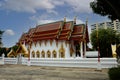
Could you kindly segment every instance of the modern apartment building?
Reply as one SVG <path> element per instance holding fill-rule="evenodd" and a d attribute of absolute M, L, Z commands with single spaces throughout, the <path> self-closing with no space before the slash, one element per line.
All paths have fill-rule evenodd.
<path fill-rule="evenodd" d="M 112 28 L 112 29 L 120 32 L 120 21 L 119 20 L 115 20 L 112 22 L 108 22 L 96 23 L 92 25 L 91 26 L 91 31 L 92 31 L 98 28 L 102 28 L 107 29 L 108 28 Z"/>

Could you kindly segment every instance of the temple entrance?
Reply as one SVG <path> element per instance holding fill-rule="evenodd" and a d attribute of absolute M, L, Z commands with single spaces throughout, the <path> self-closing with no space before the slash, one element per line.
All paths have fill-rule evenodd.
<path fill-rule="evenodd" d="M 75 45 L 76 49 L 76 57 L 81 57 L 80 48 L 80 44 L 78 43 Z"/>
<path fill-rule="evenodd" d="M 17 55 L 17 64 L 22 64 L 22 57 L 21 53 Z"/>

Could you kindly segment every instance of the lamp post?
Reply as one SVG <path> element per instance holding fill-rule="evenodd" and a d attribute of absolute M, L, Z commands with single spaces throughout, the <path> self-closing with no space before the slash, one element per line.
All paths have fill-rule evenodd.
<path fill-rule="evenodd" d="M 97 70 L 101 70 L 101 66 L 100 57 L 100 52 L 99 45 L 98 32 L 98 24 L 96 24 L 96 28 L 97 36 L 96 34 L 97 39 L 97 43 L 98 55 L 97 68 Z"/>

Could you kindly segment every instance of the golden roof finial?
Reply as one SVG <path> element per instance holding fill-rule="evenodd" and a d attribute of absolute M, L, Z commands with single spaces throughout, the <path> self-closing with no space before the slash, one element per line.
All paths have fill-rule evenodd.
<path fill-rule="evenodd" d="M 74 19 L 74 24 L 76 24 L 76 20 L 77 16 L 75 16 Z"/>
<path fill-rule="evenodd" d="M 66 22 L 66 15 L 64 18 L 64 22 Z"/>

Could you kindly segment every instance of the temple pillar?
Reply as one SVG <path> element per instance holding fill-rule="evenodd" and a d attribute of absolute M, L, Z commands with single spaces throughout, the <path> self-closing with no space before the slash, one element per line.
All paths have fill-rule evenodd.
<path fill-rule="evenodd" d="M 56 58 L 60 58 L 59 50 L 58 52 L 57 50 Z"/>
<path fill-rule="evenodd" d="M 65 53 L 65 58 L 70 58 L 70 46 L 68 42 L 67 45 Z"/>
<path fill-rule="evenodd" d="M 85 41 L 84 43 L 84 54 L 83 56 L 85 59 L 86 55 L 86 49 L 87 45 Z"/>
<path fill-rule="evenodd" d="M 81 58 L 83 58 L 83 42 L 80 42 L 80 50 Z"/>
<path fill-rule="evenodd" d="M 37 58 L 37 55 L 35 51 L 35 58 Z"/>

